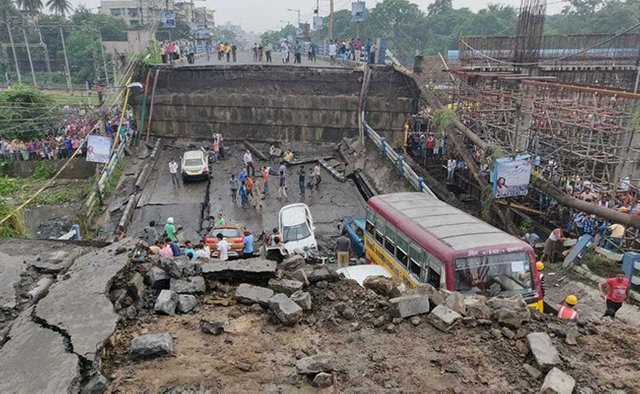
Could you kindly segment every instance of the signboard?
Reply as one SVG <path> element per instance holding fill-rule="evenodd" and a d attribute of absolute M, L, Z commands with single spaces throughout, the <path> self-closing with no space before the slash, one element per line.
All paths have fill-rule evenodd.
<path fill-rule="evenodd" d="M 93 135 L 88 135 L 86 161 L 90 162 L 105 163 L 109 161 L 112 140 L 108 137 Z"/>
<path fill-rule="evenodd" d="M 361 1 L 357 1 L 359 2 L 352 2 L 352 22 L 360 22 L 364 21 L 366 9 L 365 4 L 365 2 Z"/>
<path fill-rule="evenodd" d="M 532 158 L 528 155 L 519 155 L 521 156 L 503 158 L 496 160 L 494 167 L 493 180 L 493 193 L 495 198 L 506 198 L 527 195 L 533 163 Z"/>
<path fill-rule="evenodd" d="M 322 17 L 318 16 L 314 16 L 313 19 L 313 29 L 315 30 L 319 30 L 323 28 L 325 19 Z"/>
<path fill-rule="evenodd" d="M 299 39 L 308 39 L 310 30 L 310 25 L 307 23 L 300 23 L 297 29 L 296 30 L 296 38 Z"/>
<path fill-rule="evenodd" d="M 161 28 L 176 28 L 176 19 L 175 12 L 172 10 L 166 10 L 161 13 Z"/>

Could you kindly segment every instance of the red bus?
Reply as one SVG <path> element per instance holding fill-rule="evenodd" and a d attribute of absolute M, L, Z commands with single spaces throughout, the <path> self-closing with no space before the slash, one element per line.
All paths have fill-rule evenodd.
<path fill-rule="evenodd" d="M 415 192 L 380 195 L 369 199 L 366 218 L 365 247 L 367 262 L 384 266 L 397 278 L 413 287 L 421 283 L 427 283 L 439 288 L 470 294 L 513 296 L 520 293 L 530 306 L 542 311 L 542 303 L 539 278 L 536 268 L 536 255 L 530 245 L 462 211 L 424 193 Z"/>

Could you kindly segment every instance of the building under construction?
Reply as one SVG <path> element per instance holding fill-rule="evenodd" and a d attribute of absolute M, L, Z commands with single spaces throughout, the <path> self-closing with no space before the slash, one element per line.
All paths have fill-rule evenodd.
<path fill-rule="evenodd" d="M 577 175 L 590 180 L 602 188 L 613 190 L 622 178 L 638 179 L 638 160 L 640 156 L 640 136 L 636 135 L 640 113 L 640 96 L 637 92 L 640 79 L 640 28 L 631 29 L 616 35 L 542 36 L 546 2 L 539 0 L 523 0 L 518 25 L 518 34 L 514 37 L 461 37 L 455 72 L 458 83 L 453 100 L 459 104 L 457 108 L 462 121 L 485 140 L 499 144 L 507 152 L 527 151 L 540 157 L 543 163 L 550 162 L 559 175 Z"/>

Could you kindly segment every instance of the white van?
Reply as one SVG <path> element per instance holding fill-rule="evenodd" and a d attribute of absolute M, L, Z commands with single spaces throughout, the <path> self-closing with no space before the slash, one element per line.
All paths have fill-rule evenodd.
<path fill-rule="evenodd" d="M 183 181 L 208 179 L 210 175 L 208 164 L 208 158 L 202 150 L 186 151 L 183 155 L 181 163 L 181 170 Z"/>
<path fill-rule="evenodd" d="M 307 205 L 303 203 L 296 203 L 284 206 L 279 213 L 279 228 L 285 247 L 290 254 L 295 252 L 296 249 L 302 250 L 317 249 L 317 244 L 314 233 L 315 229 L 310 211 Z"/>

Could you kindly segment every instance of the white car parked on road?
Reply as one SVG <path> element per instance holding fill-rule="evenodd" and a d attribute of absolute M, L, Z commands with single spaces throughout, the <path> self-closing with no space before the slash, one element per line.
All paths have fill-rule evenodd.
<path fill-rule="evenodd" d="M 186 181 L 202 179 L 208 179 L 210 175 L 207 155 L 201 150 L 186 151 L 183 155 L 181 163 L 181 170 L 183 181 Z"/>
<path fill-rule="evenodd" d="M 307 205 L 302 203 L 296 203 L 284 206 L 279 213 L 279 229 L 282 236 L 285 247 L 290 254 L 294 253 L 297 250 L 304 251 L 312 249 L 317 249 L 317 244 L 314 233 L 315 229 L 310 211 Z"/>

